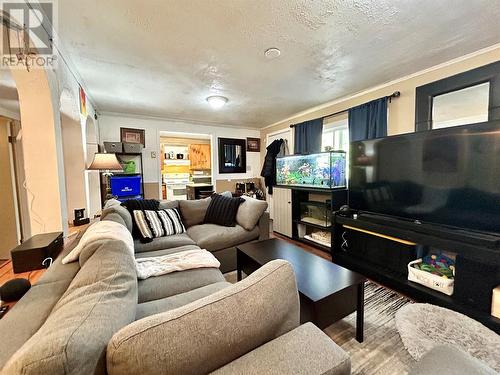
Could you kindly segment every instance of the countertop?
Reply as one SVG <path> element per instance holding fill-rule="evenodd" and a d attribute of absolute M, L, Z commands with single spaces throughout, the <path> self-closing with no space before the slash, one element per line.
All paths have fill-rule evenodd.
<path fill-rule="evenodd" d="M 186 186 L 191 187 L 213 187 L 213 184 L 203 183 L 189 183 L 187 184 L 186 185 Z"/>

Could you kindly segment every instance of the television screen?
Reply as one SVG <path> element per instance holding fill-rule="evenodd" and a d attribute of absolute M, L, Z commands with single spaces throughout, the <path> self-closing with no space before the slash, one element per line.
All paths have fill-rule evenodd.
<path fill-rule="evenodd" d="M 349 186 L 349 204 L 352 208 L 377 214 L 389 215 L 420 222 L 445 225 L 486 232 L 500 233 L 500 121 L 483 123 L 407 134 L 351 143 L 351 166 Z"/>
<path fill-rule="evenodd" d="M 110 183 L 111 191 L 112 195 L 119 197 L 132 196 L 141 195 L 141 175 L 134 175 L 132 176 L 110 176 Z"/>

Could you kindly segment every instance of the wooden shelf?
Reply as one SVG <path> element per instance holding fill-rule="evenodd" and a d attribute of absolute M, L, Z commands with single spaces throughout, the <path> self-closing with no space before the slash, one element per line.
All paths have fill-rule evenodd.
<path fill-rule="evenodd" d="M 343 225 L 344 228 L 353 230 L 361 232 L 367 234 L 390 240 L 396 242 L 411 246 L 413 246 L 417 245 L 416 243 L 398 238 L 371 231 L 363 229 L 349 225 Z"/>

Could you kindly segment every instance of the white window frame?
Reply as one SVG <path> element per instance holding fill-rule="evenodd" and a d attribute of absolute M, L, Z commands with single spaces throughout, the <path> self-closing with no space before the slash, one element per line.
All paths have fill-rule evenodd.
<path fill-rule="evenodd" d="M 347 113 L 340 115 L 331 117 L 324 120 L 323 128 L 322 141 L 322 151 L 325 151 L 325 144 L 323 144 L 323 140 L 325 136 L 331 134 L 332 139 L 332 143 L 333 150 L 343 150 L 348 152 L 349 144 L 348 122 Z M 346 139 L 342 139 L 343 136 Z"/>

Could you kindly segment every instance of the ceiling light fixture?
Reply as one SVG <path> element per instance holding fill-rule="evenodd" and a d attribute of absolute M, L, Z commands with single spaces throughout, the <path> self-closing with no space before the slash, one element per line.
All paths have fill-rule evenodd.
<path fill-rule="evenodd" d="M 216 110 L 221 108 L 228 102 L 228 98 L 227 98 L 223 96 L 210 96 L 206 98 L 207 101 L 213 109 L 217 109 Z"/>
<path fill-rule="evenodd" d="M 275 47 L 271 48 L 270 48 L 265 51 L 264 54 L 267 59 L 274 59 L 280 56 L 281 52 L 278 48 L 273 48 Z"/>

